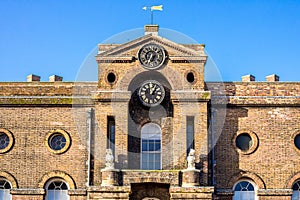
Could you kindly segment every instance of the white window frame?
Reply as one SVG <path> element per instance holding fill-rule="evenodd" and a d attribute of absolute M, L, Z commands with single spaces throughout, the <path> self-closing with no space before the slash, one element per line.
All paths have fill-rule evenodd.
<path fill-rule="evenodd" d="M 146 170 L 153 170 L 151 169 L 149 169 L 143 168 L 143 153 L 150 155 L 160 154 L 159 167 L 159 169 L 153 169 L 154 170 L 161 170 L 162 168 L 162 132 L 160 127 L 158 124 L 150 122 L 144 125 L 141 130 L 141 141 L 140 145 L 141 149 L 140 160 L 140 168 Z M 155 140 L 159 140 L 160 144 L 160 150 L 158 151 L 143 151 L 143 139 L 148 140 L 152 139 Z M 152 131 L 151 129 L 152 127 L 153 129 Z M 151 130 L 147 130 L 147 129 L 149 129 Z M 148 161 L 149 163 L 149 160 Z"/>
<path fill-rule="evenodd" d="M 70 196 L 68 195 L 68 191 L 70 188 L 68 184 L 65 180 L 57 178 L 53 179 L 52 179 L 48 181 L 45 187 L 46 193 L 45 200 L 70 200 Z M 49 190 L 52 191 L 66 191 L 67 193 L 67 198 L 63 199 L 49 199 L 48 193 L 49 189 L 48 188 L 51 183 L 55 182 L 56 181 L 60 181 L 66 184 L 67 188 L 67 190 L 60 190 L 62 189 L 58 190 Z"/>
<path fill-rule="evenodd" d="M 1 195 L 0 194 L 0 198 L 1 200 L 3 196 L 4 197 L 6 197 L 2 199 L 9 200 L 12 200 L 12 195 L 10 193 L 11 188 L 12 190 L 12 185 L 7 179 L 0 177 L 1 182 L 2 181 L 6 181 L 6 184 L 7 182 L 10 186 L 10 189 L 1 189 L 0 187 L 0 191 L 3 191 L 3 193 L 0 193 Z"/>
<path fill-rule="evenodd" d="M 245 199 L 241 199 L 237 197 L 235 197 L 236 192 L 235 189 L 237 185 L 241 182 L 249 182 L 254 188 L 254 192 L 253 190 L 255 197 L 254 195 L 254 200 L 258 200 L 257 191 L 258 189 L 256 184 L 252 181 L 248 179 L 242 179 L 240 180 L 234 184 L 233 189 L 233 194 L 234 192 L 233 199 L 234 200 L 243 200 Z"/>

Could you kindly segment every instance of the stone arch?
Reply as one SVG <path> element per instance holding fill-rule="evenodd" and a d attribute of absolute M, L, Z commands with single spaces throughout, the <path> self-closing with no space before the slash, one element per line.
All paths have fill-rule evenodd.
<path fill-rule="evenodd" d="M 46 184 L 50 179 L 55 178 L 60 178 L 66 181 L 68 184 L 71 190 L 72 189 L 76 189 L 76 186 L 74 181 L 71 176 L 64 172 L 60 171 L 54 171 L 50 172 L 46 174 L 45 173 L 39 182 L 38 185 L 39 188 L 44 188 Z"/>
<path fill-rule="evenodd" d="M 132 66 L 132 68 L 125 73 L 122 77 L 119 77 L 116 87 L 116 89 L 123 91 L 123 90 L 127 90 L 134 79 L 141 74 L 145 74 L 149 73 L 149 74 L 153 73 L 157 73 L 161 74 L 168 83 L 168 87 L 171 89 L 176 90 L 181 90 L 184 88 L 184 84 L 182 76 L 179 72 L 169 67 L 165 67 L 161 70 L 155 70 L 149 71 L 144 69 L 139 65 L 135 65 L 137 66 Z"/>
<path fill-rule="evenodd" d="M 250 172 L 244 172 L 242 171 L 236 174 L 231 177 L 227 184 L 227 188 L 232 188 L 236 182 L 237 182 L 242 179 L 247 179 L 251 180 L 257 185 L 258 189 L 266 189 L 266 186 L 262 178 L 257 175 L 257 174 Z"/>
<path fill-rule="evenodd" d="M 291 189 L 294 183 L 298 180 L 300 180 L 300 172 L 298 172 L 294 174 L 290 177 L 285 185 L 286 189 Z"/>
<path fill-rule="evenodd" d="M 140 84 L 146 80 L 155 80 L 159 81 L 162 85 L 170 90 L 172 89 L 170 84 L 168 80 L 165 76 L 165 75 L 157 71 L 145 71 L 138 74 L 131 79 L 129 84 L 128 85 L 128 90 L 133 92 L 134 91 L 140 86 Z"/>
<path fill-rule="evenodd" d="M 0 172 L 0 177 L 4 177 L 6 179 L 11 183 L 13 189 L 14 188 L 18 188 L 18 184 L 14 176 L 7 172 L 1 171 Z"/>

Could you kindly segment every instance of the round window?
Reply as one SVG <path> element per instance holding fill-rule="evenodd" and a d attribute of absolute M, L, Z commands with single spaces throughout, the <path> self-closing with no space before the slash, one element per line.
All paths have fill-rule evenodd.
<path fill-rule="evenodd" d="M 245 133 L 238 135 L 236 139 L 236 145 L 239 149 L 243 151 L 247 151 L 252 147 L 253 143 L 252 139 L 250 135 L 246 133 Z"/>
<path fill-rule="evenodd" d="M 296 135 L 296 137 L 294 139 L 294 143 L 298 150 L 299 149 L 300 151 L 300 134 Z"/>
<path fill-rule="evenodd" d="M 247 130 L 240 130 L 242 131 L 238 131 L 237 134 L 235 134 L 232 141 L 235 148 L 239 153 L 247 155 L 252 153 L 257 149 L 259 144 L 259 140 L 257 136 L 254 132 Z"/>
<path fill-rule="evenodd" d="M 55 150 L 59 150 L 63 149 L 66 145 L 66 138 L 60 133 L 56 133 L 50 138 L 49 143 L 49 147 L 50 145 L 51 149 Z"/>
<path fill-rule="evenodd" d="M 107 77 L 107 81 L 111 84 L 112 84 L 116 81 L 116 77 L 115 73 L 111 72 L 109 73 L 108 73 Z"/>
<path fill-rule="evenodd" d="M 9 144 L 9 139 L 8 135 L 2 132 L 0 134 L 0 149 L 5 149 Z"/>
<path fill-rule="evenodd" d="M 54 130 L 47 134 L 46 141 L 45 141 L 47 146 L 49 150 L 50 151 L 57 154 L 64 153 L 70 146 L 71 142 L 70 137 L 68 133 L 62 130 Z"/>
<path fill-rule="evenodd" d="M 14 140 L 13 136 L 11 132 L 5 129 L 0 129 L 0 153 L 5 153 L 7 152 L 12 148 Z"/>
<path fill-rule="evenodd" d="M 189 72 L 188 74 L 187 72 L 186 78 L 189 83 L 193 83 L 195 80 L 194 73 L 193 72 Z"/>

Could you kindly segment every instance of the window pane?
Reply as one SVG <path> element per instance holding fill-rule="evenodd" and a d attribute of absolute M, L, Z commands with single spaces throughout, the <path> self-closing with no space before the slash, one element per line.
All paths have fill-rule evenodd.
<path fill-rule="evenodd" d="M 234 189 L 234 191 L 254 191 L 254 187 L 250 182 L 246 181 L 242 181 L 237 184 L 236 185 Z"/>
<path fill-rule="evenodd" d="M 149 123 L 145 125 L 144 125 L 141 130 L 141 168 L 150 170 L 153 169 L 160 169 L 161 161 L 160 157 L 161 145 L 161 130 L 159 126 L 157 124 L 153 123 Z M 158 158 L 157 154 L 159 154 Z"/>
<path fill-rule="evenodd" d="M 255 200 L 255 192 L 253 191 L 235 191 L 234 194 L 233 200 Z"/>
<path fill-rule="evenodd" d="M 299 134 L 295 137 L 294 142 L 295 146 L 299 149 L 300 149 L 300 134 Z"/>
<path fill-rule="evenodd" d="M 294 184 L 292 188 L 294 190 L 300 190 L 300 181 L 298 181 L 295 183 Z"/>
<path fill-rule="evenodd" d="M 9 142 L 9 137 L 4 133 L 0 133 L 0 149 L 4 149 L 8 146 Z"/>
<path fill-rule="evenodd" d="M 155 163 L 155 170 L 160 169 L 160 163 Z"/>
<path fill-rule="evenodd" d="M 154 151 L 160 151 L 161 149 L 161 144 L 160 140 L 156 140 L 155 144 L 155 148 Z"/>
<path fill-rule="evenodd" d="M 143 140 L 142 143 L 142 151 L 148 151 L 148 144 L 146 140 Z"/>
<path fill-rule="evenodd" d="M 186 148 L 187 152 L 187 156 L 190 151 L 190 149 L 194 149 L 194 117 L 192 116 L 187 116 L 186 119 Z"/>
<path fill-rule="evenodd" d="M 149 151 L 154 151 L 155 147 L 154 149 L 154 140 L 149 140 Z"/>
<path fill-rule="evenodd" d="M 66 144 L 66 139 L 61 133 L 57 133 L 55 134 L 50 138 L 49 145 L 53 150 L 60 150 L 64 148 Z"/>
<path fill-rule="evenodd" d="M 161 159 L 161 154 L 160 153 L 156 153 L 155 156 L 155 162 L 160 163 Z"/>
<path fill-rule="evenodd" d="M 48 190 L 47 193 L 47 200 L 68 200 L 69 198 L 68 193 L 67 195 L 67 190 Z"/>
<path fill-rule="evenodd" d="M 299 200 L 300 198 L 300 191 L 293 191 L 292 198 L 292 200 Z"/>
<path fill-rule="evenodd" d="M 154 162 L 154 154 L 149 154 L 149 162 Z"/>
<path fill-rule="evenodd" d="M 251 138 L 249 134 L 245 133 L 242 134 L 241 133 L 238 137 L 237 135 L 236 142 L 236 146 L 243 151 L 246 151 L 250 149 L 253 144 L 252 138 Z"/>

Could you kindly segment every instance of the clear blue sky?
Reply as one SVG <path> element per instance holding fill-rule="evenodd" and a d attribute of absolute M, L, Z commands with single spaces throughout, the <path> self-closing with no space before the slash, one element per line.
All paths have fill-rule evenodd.
<path fill-rule="evenodd" d="M 26 76 L 32 73 L 42 76 L 42 81 L 47 81 L 49 76 L 55 74 L 63 76 L 65 81 L 74 81 L 81 64 L 89 53 L 95 48 L 97 44 L 118 33 L 142 27 L 150 21 L 149 12 L 141 10 L 143 6 L 159 5 L 163 4 L 163 12 L 158 11 L 154 12 L 154 23 L 161 27 L 178 31 L 187 35 L 200 43 L 206 44 L 206 50 L 216 64 L 224 81 L 240 81 L 242 75 L 253 74 L 257 81 L 264 81 L 266 76 L 274 73 L 280 76 L 281 81 L 299 81 L 300 63 L 300 1 L 294 0 L 258 0 L 254 1 L 222 0 L 160 0 L 87 0 L 0 0 L 0 81 L 26 81 Z"/>

